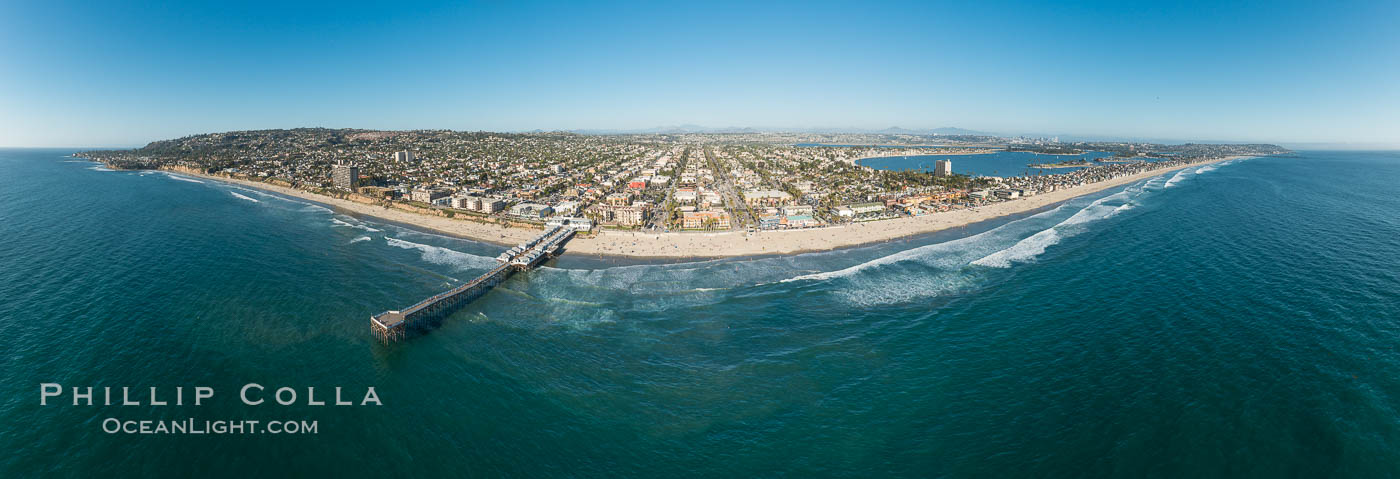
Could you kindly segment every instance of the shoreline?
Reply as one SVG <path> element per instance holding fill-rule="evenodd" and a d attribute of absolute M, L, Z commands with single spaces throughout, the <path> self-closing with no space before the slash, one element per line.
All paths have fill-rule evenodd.
<path fill-rule="evenodd" d="M 650 233 L 604 230 L 587 237 L 577 237 L 566 246 L 565 254 L 646 259 L 704 259 L 793 254 L 840 249 L 906 238 L 917 235 L 936 232 L 1046 207 L 1078 197 L 1178 170 L 1246 157 L 1230 156 L 1186 165 L 1163 168 L 1005 202 L 974 208 L 862 223 L 798 230 L 697 232 Z M 162 170 L 244 186 L 315 202 L 338 210 L 461 238 L 507 246 L 528 240 L 540 232 L 535 228 L 509 227 L 414 213 L 389 207 L 366 204 L 278 185 L 217 175 L 180 171 Z"/>

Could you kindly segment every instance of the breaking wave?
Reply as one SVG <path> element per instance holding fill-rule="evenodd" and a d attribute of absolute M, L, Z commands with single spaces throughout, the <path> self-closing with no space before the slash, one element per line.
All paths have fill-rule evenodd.
<path fill-rule="evenodd" d="M 380 232 L 381 230 L 370 227 L 362 224 L 356 223 L 352 223 L 341 220 L 337 218 L 331 218 L 332 223 L 336 226 L 350 227 L 363 230 L 369 232 Z"/>
<path fill-rule="evenodd" d="M 261 201 L 258 200 L 235 192 L 230 192 L 230 194 L 237 198 L 257 203 Z"/>
<path fill-rule="evenodd" d="M 165 173 L 165 177 L 166 176 L 171 179 L 181 181 L 195 183 L 203 184 L 206 182 L 194 179 L 188 178 L 173 174 L 169 173 Z"/>
<path fill-rule="evenodd" d="M 497 263 L 494 258 L 490 258 L 473 255 L 441 247 L 407 241 L 387 236 L 385 240 L 388 245 L 400 248 L 420 251 L 423 260 L 431 263 L 450 266 L 460 269 L 479 269 L 495 267 Z"/>
<path fill-rule="evenodd" d="M 1196 168 L 1185 168 L 1179 171 L 1168 180 L 1162 187 L 1171 187 L 1183 180 L 1214 171 L 1222 167 L 1252 158 L 1254 157 L 1243 157 L 1209 164 Z"/>
<path fill-rule="evenodd" d="M 1058 243 L 1062 239 L 1054 227 L 1039 232 L 1006 248 L 969 263 L 974 265 L 1005 268 L 1010 266 L 1012 262 L 1025 262 L 1045 252 L 1048 247 Z"/>
<path fill-rule="evenodd" d="M 1132 200 L 1148 191 L 1144 187 L 1147 182 L 1139 182 L 1119 192 L 1096 200 L 1056 225 L 1038 232 L 1008 247 L 971 262 L 972 265 L 1002 268 L 1010 267 L 1012 263 L 1031 261 L 1045 252 L 1048 247 L 1057 244 L 1062 240 L 1083 231 L 1082 225 L 1111 217 L 1132 208 Z"/>
<path fill-rule="evenodd" d="M 257 189 L 241 187 L 241 186 L 230 185 L 230 188 L 249 193 L 265 198 L 286 199 L 279 196 L 269 193 L 258 190 Z"/>
<path fill-rule="evenodd" d="M 974 235 L 950 241 L 923 246 L 899 252 L 840 270 L 803 275 L 783 280 L 787 282 L 810 280 L 819 281 L 848 277 L 868 269 L 908 261 L 918 261 L 936 265 L 949 266 L 957 262 L 963 255 L 956 253 L 985 250 L 986 246 L 1017 231 L 1019 226 L 1052 216 L 1065 210 L 1068 202 L 1053 209 L 1007 223 L 996 228 Z"/>
<path fill-rule="evenodd" d="M 1167 180 L 1163 186 L 1163 188 L 1170 188 L 1174 186 L 1180 182 L 1185 176 L 1190 169 L 1182 169 L 1177 171 L 1171 178 Z"/>
<path fill-rule="evenodd" d="M 1087 225 L 1132 209 L 1137 199 L 1165 182 L 1161 177 L 1154 177 L 1130 185 L 1117 192 L 1097 199 L 1079 198 L 1064 203 L 1053 209 L 1009 222 L 975 235 L 898 252 L 839 270 L 806 274 L 787 279 L 782 282 L 807 282 L 809 288 L 829 289 L 830 293 L 858 305 L 890 304 L 952 294 L 977 288 L 995 271 L 1017 263 L 1033 261 L 1050 247 L 1087 229 Z M 878 274 L 866 271 L 878 268 Z"/>
<path fill-rule="evenodd" d="M 362 236 L 354 238 L 347 244 L 352 244 L 360 242 L 368 241 L 372 241 L 370 240 L 373 239 L 368 236 Z"/>
<path fill-rule="evenodd" d="M 697 307 L 724 303 L 738 296 L 807 294 L 819 291 L 858 305 L 901 303 L 973 290 L 985 285 L 1000 270 L 1019 263 L 1033 262 L 1057 244 L 1089 230 L 1092 224 L 1135 209 L 1145 195 L 1171 186 L 1196 174 L 1194 167 L 1146 179 L 1097 196 L 1077 197 L 1047 210 L 1016 219 L 965 237 L 899 250 L 900 244 L 883 244 L 785 256 L 716 259 L 683 263 L 635 265 L 573 269 L 545 266 L 530 272 L 531 280 L 511 285 L 513 293 L 548 299 L 557 306 L 589 303 L 596 296 L 622 294 L 618 309 L 642 312 Z M 494 265 L 494 259 L 404 240 L 397 236 L 385 240 L 392 246 L 421 251 L 425 261 L 465 268 L 487 268 Z"/>
<path fill-rule="evenodd" d="M 228 184 L 230 189 L 252 194 L 267 199 L 273 199 L 288 203 L 303 205 L 302 211 L 309 212 L 333 212 L 333 210 L 308 201 L 304 201 L 284 196 L 266 192 L 253 188 L 244 187 L 233 184 Z"/>

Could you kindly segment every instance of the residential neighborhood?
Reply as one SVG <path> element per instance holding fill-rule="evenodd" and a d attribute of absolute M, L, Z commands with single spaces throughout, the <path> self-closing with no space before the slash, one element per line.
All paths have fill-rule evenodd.
<path fill-rule="evenodd" d="M 596 228 L 647 231 L 716 231 L 802 229 L 938 213 L 1049 192 L 1148 167 L 1148 160 L 1182 160 L 1238 153 L 1268 153 L 1267 145 L 1066 144 L 1040 139 L 896 134 L 722 133 L 590 135 L 563 132 L 522 134 L 433 130 L 397 131 L 339 130 L 312 128 L 208 134 L 157 142 L 136 150 L 90 152 L 90 156 L 118 166 L 149 167 L 174 165 L 199 171 L 254 179 L 368 203 L 377 202 L 461 219 L 543 225 L 552 220 Z M 895 155 L 940 155 L 989 153 L 1006 150 L 1109 151 L 1126 158 L 1057 174 L 1002 177 L 955 175 L 951 159 L 938 159 L 931 171 L 878 169 L 860 165 L 857 160 Z"/>

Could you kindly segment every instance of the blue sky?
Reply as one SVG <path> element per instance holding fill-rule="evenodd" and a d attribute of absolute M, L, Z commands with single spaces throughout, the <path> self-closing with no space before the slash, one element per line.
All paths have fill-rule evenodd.
<path fill-rule="evenodd" d="M 1197 3 L 1053 2 L 798 2 L 578 3 L 568 2 L 327 2 L 323 3 L 235 2 L 167 6 L 155 3 L 34 1 L 0 1 L 0 146 L 128 146 L 183 135 L 227 130 L 311 126 L 393 129 L 442 128 L 464 130 L 627 129 L 684 124 L 709 126 L 907 128 L 952 126 L 994 132 L 1175 139 L 1400 145 L 1400 2 L 1203 2 Z"/>

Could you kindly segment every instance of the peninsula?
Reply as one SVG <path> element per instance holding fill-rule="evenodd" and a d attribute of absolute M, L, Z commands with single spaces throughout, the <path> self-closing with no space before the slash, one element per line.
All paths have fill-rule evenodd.
<path fill-rule="evenodd" d="M 217 133 L 156 142 L 135 150 L 90 151 L 78 154 L 117 169 L 156 169 L 216 179 L 327 204 L 352 214 L 369 216 L 475 240 L 511 245 L 537 237 L 545 227 L 567 225 L 580 233 L 567 247 L 572 253 L 648 257 L 713 257 L 795 253 L 859 245 L 951 228 L 1030 210 L 1185 167 L 1239 157 L 1287 153 L 1274 145 L 1169 145 L 1118 143 L 1051 143 L 1035 140 L 959 136 L 783 133 L 588 135 L 561 132 L 521 134 L 477 132 L 296 129 Z M 935 143 L 957 152 L 1036 148 L 1112 152 L 1138 161 L 1092 165 L 1066 173 L 1004 178 L 965 176 L 944 168 L 933 172 L 880 170 L 858 165 L 856 160 L 891 154 L 891 146 L 903 154 L 931 154 L 922 146 Z"/>

